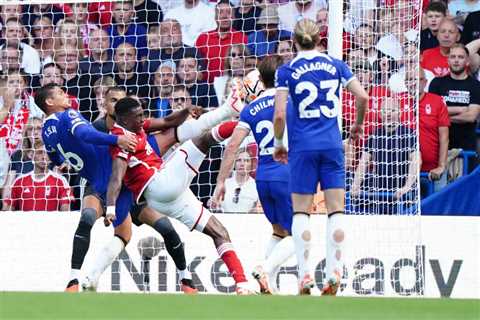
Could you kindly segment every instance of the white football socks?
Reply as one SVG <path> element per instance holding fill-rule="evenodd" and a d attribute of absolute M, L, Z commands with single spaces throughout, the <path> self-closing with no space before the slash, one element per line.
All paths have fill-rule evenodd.
<path fill-rule="evenodd" d="M 292 236 L 295 247 L 295 251 L 297 259 L 299 276 L 298 278 L 301 282 L 306 274 L 310 274 L 309 258 L 311 245 L 310 219 L 309 215 L 303 214 L 294 214 L 292 224 Z"/>
<path fill-rule="evenodd" d="M 79 280 L 80 278 L 80 269 L 71 269 L 70 278 L 70 280 L 74 280 L 75 279 Z"/>
<path fill-rule="evenodd" d="M 282 238 L 272 234 L 272 235 L 267 245 L 265 253 L 265 259 L 268 259 L 274 248 L 282 239 Z"/>
<path fill-rule="evenodd" d="M 88 274 L 88 279 L 93 282 L 97 283 L 100 277 L 107 267 L 111 265 L 116 257 L 117 257 L 124 248 L 124 243 L 118 236 L 114 236 L 110 243 L 103 248 L 96 257 L 94 265 Z"/>
<path fill-rule="evenodd" d="M 327 218 L 326 246 L 326 276 L 327 280 L 333 279 L 336 280 L 336 272 L 341 278 L 343 273 L 344 247 L 344 241 L 345 235 L 343 227 L 344 214 L 335 214 Z"/>
<path fill-rule="evenodd" d="M 190 279 L 191 281 L 192 277 L 192 276 L 189 270 L 187 269 L 183 269 L 185 270 L 179 270 L 179 278 L 180 280 L 185 279 Z"/>
<path fill-rule="evenodd" d="M 286 237 L 279 241 L 270 254 L 263 265 L 263 268 L 266 273 L 270 275 L 270 274 L 275 273 L 278 269 L 288 258 L 295 253 L 295 247 L 293 241 L 291 237 Z"/>

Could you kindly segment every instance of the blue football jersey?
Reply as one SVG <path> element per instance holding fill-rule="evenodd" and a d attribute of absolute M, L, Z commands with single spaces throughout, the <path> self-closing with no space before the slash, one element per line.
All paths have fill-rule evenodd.
<path fill-rule="evenodd" d="M 71 108 L 63 112 L 59 112 L 51 115 L 45 120 L 42 131 L 42 138 L 50 158 L 55 165 L 59 165 L 66 162 L 95 188 L 96 191 L 101 193 L 106 191 L 111 171 L 111 159 L 108 145 L 94 145 L 74 136 L 74 131 L 81 126 L 90 126 L 92 125 L 76 111 Z"/>
<path fill-rule="evenodd" d="M 342 148 L 342 142 L 337 120 L 341 106 L 339 98 L 340 90 L 340 85 L 345 86 L 355 78 L 347 65 L 342 61 L 321 53 L 315 50 L 299 52 L 296 58 L 279 68 L 276 73 L 275 83 L 277 90 L 288 90 L 292 100 L 293 116 L 289 124 L 289 151 L 301 151 L 320 150 Z"/>
<path fill-rule="evenodd" d="M 252 132 L 255 140 L 258 146 L 258 167 L 256 173 L 256 180 L 275 181 L 289 181 L 289 171 L 288 166 L 275 161 L 273 158 L 274 146 L 273 142 L 274 138 L 273 124 L 274 108 L 274 101 L 275 89 L 270 89 L 264 92 L 262 96 L 252 102 L 243 109 L 240 114 L 240 120 L 238 125 Z"/>

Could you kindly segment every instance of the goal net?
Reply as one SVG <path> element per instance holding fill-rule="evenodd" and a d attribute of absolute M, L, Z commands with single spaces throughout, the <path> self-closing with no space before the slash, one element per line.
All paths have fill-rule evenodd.
<path fill-rule="evenodd" d="M 333 14 L 338 20 L 328 17 L 333 1 L 320 0 L 306 1 L 255 1 L 251 0 L 221 1 L 142 0 L 138 1 L 103 2 L 13 1 L 0 5 L 0 11 L 4 42 L 0 48 L 2 75 L 0 79 L 0 146 L 2 197 L 4 208 L 14 211 L 79 210 L 84 183 L 71 167 L 49 168 L 42 153 L 41 131 L 42 113 L 34 102 L 36 88 L 54 82 L 65 89 L 73 107 L 92 123 L 108 114 L 107 90 L 118 85 L 140 99 L 148 116 L 162 118 L 187 104 L 199 106 L 206 112 L 224 103 L 233 79 L 245 77 L 265 55 L 278 54 L 288 63 L 296 54 L 291 33 L 296 22 L 302 17 L 312 18 L 320 26 L 322 38 L 317 49 L 324 51 L 337 40 L 343 49 L 339 57 L 346 61 L 371 97 L 366 117 L 365 136 L 359 141 L 349 141 L 348 131 L 354 121 L 355 105 L 353 97 L 345 91 L 342 96 L 342 129 L 344 133 L 347 176 L 346 213 L 352 218 L 348 243 L 357 243 L 355 254 L 346 259 L 344 286 L 350 294 L 383 294 L 389 290 L 401 295 L 422 294 L 423 282 L 419 216 L 417 89 L 421 0 L 346 0 L 340 11 Z M 247 163 L 236 165 L 221 213 L 262 213 L 254 186 L 257 147 L 252 138 L 247 138 L 238 157 Z M 145 281 L 145 268 L 157 273 L 157 284 L 146 291 L 162 290 L 162 270 L 166 272 L 167 259 L 172 271 L 172 262 L 160 254 L 164 245 L 148 237 L 138 236 L 138 252 L 128 255 L 128 250 L 113 264 L 110 290 L 121 290 L 121 286 L 114 286 L 122 270 L 132 275 L 135 283 Z M 212 147 L 190 188 L 205 205 L 209 207 L 225 145 Z M 249 268 L 262 259 L 270 231 L 256 234 L 254 240 L 243 239 L 242 228 L 250 228 L 249 216 L 245 215 L 230 223 Z M 289 292 L 296 290 L 294 258 L 280 270 L 278 281 Z M 320 289 L 324 276 L 324 243 L 317 238 L 314 243 L 319 249 L 314 258 L 317 282 Z M 212 268 L 203 272 L 214 282 L 225 276 L 225 267 L 215 262 L 216 252 L 212 250 Z M 314 212 L 325 213 L 324 195 L 320 192 L 315 196 Z M 315 217 L 314 227 L 324 231 L 324 220 Z M 331 33 L 333 22 L 343 35 Z M 148 259 L 140 263 L 138 254 L 147 253 Z M 378 285 L 385 282 L 391 281 L 390 290 Z M 206 253 L 195 258 L 199 264 L 206 257 Z M 192 236 L 184 233 L 186 245 Z M 402 282 L 404 270 L 408 279 Z M 213 286 L 221 292 L 230 291 Z M 244 219 L 246 224 L 234 222 Z"/>

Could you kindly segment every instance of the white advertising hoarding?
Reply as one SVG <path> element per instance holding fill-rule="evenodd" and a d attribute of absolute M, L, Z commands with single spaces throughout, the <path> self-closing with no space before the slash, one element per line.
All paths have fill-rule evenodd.
<path fill-rule="evenodd" d="M 347 216 L 345 273 L 341 295 L 354 296 L 364 295 L 480 298 L 480 254 L 479 250 L 480 230 L 480 219 L 470 217 L 420 217 L 370 216 Z M 0 291 L 62 291 L 68 280 L 73 235 L 79 219 L 79 213 L 1 213 L 0 218 Z M 175 292 L 179 290 L 174 264 L 160 242 L 159 253 L 148 262 L 148 274 L 137 246 L 141 238 L 154 237 L 163 242 L 160 235 L 148 226 L 135 227 L 130 243 L 101 278 L 98 291 L 111 292 Z M 185 244 L 187 263 L 200 290 L 209 293 L 233 292 L 233 282 L 209 238 L 197 232 L 190 232 L 180 224 L 175 223 L 176 228 Z M 257 214 L 245 215 L 217 215 L 229 231 L 233 243 L 248 275 L 254 266 L 262 262 L 266 245 L 271 233 L 271 229 L 264 216 Z M 311 260 L 317 284 L 314 294 L 318 294 L 324 279 L 325 255 L 324 234 L 325 216 L 314 216 L 312 220 L 313 242 Z M 99 220 L 92 230 L 90 250 L 85 260 L 83 272 L 87 271 L 97 253 L 112 237 L 112 228 L 105 228 Z M 277 280 L 282 294 L 296 294 L 296 261 L 293 257 L 280 270 Z"/>

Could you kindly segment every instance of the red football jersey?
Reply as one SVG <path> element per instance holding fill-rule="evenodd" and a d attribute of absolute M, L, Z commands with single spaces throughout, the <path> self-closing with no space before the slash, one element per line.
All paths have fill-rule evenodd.
<path fill-rule="evenodd" d="M 154 151 L 147 141 L 147 136 L 143 128 L 141 131 L 135 134 L 137 141 L 137 146 L 135 152 L 129 152 L 117 146 L 111 146 L 110 148 L 112 159 L 121 158 L 127 162 L 128 168 L 123 181 L 125 184 L 134 194 L 136 201 L 139 201 L 142 194 L 151 179 L 155 173 L 162 166 L 162 160 Z M 111 131 L 111 134 L 117 135 L 134 134 L 127 130 L 116 124 L 115 124 Z"/>
<path fill-rule="evenodd" d="M 448 113 L 448 109 L 442 97 L 431 93 L 425 93 L 425 94 L 420 101 L 419 108 L 419 126 L 420 132 L 419 136 L 420 150 L 422 157 L 422 163 L 421 172 L 427 172 L 437 167 L 438 167 L 438 160 L 440 143 L 438 129 L 440 127 L 446 127 L 450 126 L 450 121 Z"/>
<path fill-rule="evenodd" d="M 450 70 L 448 64 L 448 56 L 443 55 L 440 50 L 440 47 L 436 47 L 430 49 L 424 50 L 421 56 L 421 62 L 420 64 L 422 68 L 429 71 L 433 73 L 435 77 L 442 77 L 449 74 Z"/>
<path fill-rule="evenodd" d="M 8 205 L 12 206 L 14 210 L 27 211 L 53 211 L 60 210 L 60 207 L 64 204 L 69 204 L 73 199 L 71 189 L 65 178 L 51 171 L 49 171 L 45 178 L 39 180 L 35 180 L 33 172 L 20 176 L 14 181 L 11 191 L 10 197 L 4 200 Z"/>

